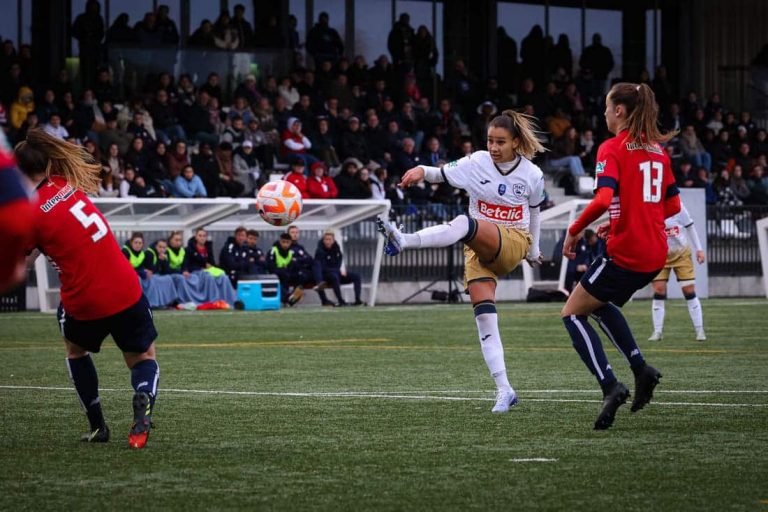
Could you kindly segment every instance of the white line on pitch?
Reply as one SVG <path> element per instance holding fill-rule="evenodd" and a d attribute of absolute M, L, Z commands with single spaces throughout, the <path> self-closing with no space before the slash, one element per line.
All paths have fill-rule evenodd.
<path fill-rule="evenodd" d="M 541 458 L 535 457 L 537 458 L 517 458 L 509 459 L 510 462 L 520 463 L 535 462 L 540 462 L 544 463 L 549 462 L 556 462 L 560 459 L 554 458 Z"/>
<path fill-rule="evenodd" d="M 494 401 L 494 398 L 425 395 L 388 394 L 360 392 L 272 392 L 221 390 L 206 390 L 167 388 L 161 388 L 161 393 L 250 396 L 295 397 L 318 398 L 368 398 L 433 401 Z M 663 402 L 655 401 L 654 404 L 668 406 L 726 407 L 724 408 L 747 407 L 759 408 L 768 407 L 768 404 L 685 402 Z M 524 401 L 535 402 L 568 403 L 600 403 L 602 400 L 586 399 L 525 398 Z M 0 385 L 0 389 L 29 390 L 58 391 L 72 391 L 74 388 L 62 387 L 28 386 Z M 111 388 L 103 388 L 99 391 L 112 392 L 125 392 L 130 390 Z"/>

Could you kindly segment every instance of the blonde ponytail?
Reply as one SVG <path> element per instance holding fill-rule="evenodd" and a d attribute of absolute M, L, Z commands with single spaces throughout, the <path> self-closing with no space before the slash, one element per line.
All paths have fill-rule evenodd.
<path fill-rule="evenodd" d="M 489 127 L 503 128 L 509 131 L 513 139 L 518 138 L 519 144 L 515 152 L 529 159 L 533 159 L 537 153 L 542 153 L 547 151 L 537 137 L 536 121 L 534 117 L 512 110 L 506 110 L 490 121 Z"/>

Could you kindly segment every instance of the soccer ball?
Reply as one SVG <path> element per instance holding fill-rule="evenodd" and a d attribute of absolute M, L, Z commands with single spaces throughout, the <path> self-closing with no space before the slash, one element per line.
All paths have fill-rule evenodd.
<path fill-rule="evenodd" d="M 267 223 L 277 226 L 281 226 L 289 224 L 295 221 L 301 213 L 302 209 L 302 197 L 298 188 L 290 182 L 282 180 L 277 180 L 266 184 L 260 189 L 257 195 L 257 209 L 260 215 Z"/>

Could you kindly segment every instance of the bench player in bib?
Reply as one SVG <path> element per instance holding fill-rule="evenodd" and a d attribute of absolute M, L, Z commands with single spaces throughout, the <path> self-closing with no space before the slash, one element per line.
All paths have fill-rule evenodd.
<path fill-rule="evenodd" d="M 665 265 L 667 254 L 665 220 L 680 211 L 680 200 L 668 156 L 658 143 L 668 141 L 674 134 L 661 134 L 658 130 L 658 110 L 652 90 L 645 84 L 618 83 L 613 86 L 606 97 L 605 117 L 608 130 L 616 136 L 604 142 L 598 150 L 595 197 L 569 229 L 563 247 L 563 254 L 570 258 L 575 257 L 574 248 L 583 230 L 607 211 L 611 221 L 597 230 L 607 238 L 607 256 L 594 262 L 574 289 L 561 313 L 564 324 L 580 357 L 600 384 L 604 397 L 594 428 L 600 430 L 609 428 L 613 423 L 616 411 L 631 396 L 628 388 L 616 379 L 597 333 L 588 321 L 589 315 L 593 318 L 629 363 L 635 377 L 635 395 L 631 408 L 632 412 L 642 409 L 650 401 L 661 376 L 660 372 L 646 363 L 620 309 L 635 292 L 650 283 Z"/>
<path fill-rule="evenodd" d="M 669 249 L 665 266 L 652 283 L 654 293 L 652 307 L 653 332 L 647 341 L 661 341 L 665 314 L 665 303 L 667 291 L 667 284 L 671 272 L 674 271 L 687 303 L 690 317 L 696 333 L 695 341 L 707 341 L 703 326 L 703 318 L 701 304 L 695 292 L 695 273 L 692 258 L 690 241 L 694 248 L 697 262 L 702 265 L 705 261 L 705 255 L 693 221 L 686 208 L 683 204 L 681 210 L 677 215 L 666 219 L 666 230 Z"/>
<path fill-rule="evenodd" d="M 155 358 L 155 340 L 157 336 L 148 302 L 144 296 L 136 273 L 122 252 L 105 219 L 85 194 L 98 191 L 101 165 L 91 160 L 89 154 L 82 148 L 36 129 L 29 132 L 26 140 L 16 144 L 15 153 L 19 168 L 37 187 L 37 199 L 33 222 L 34 230 L 31 248 L 39 249 L 58 268 L 61 284 L 61 302 L 57 316 L 66 348 L 69 373 L 90 425 L 90 431 L 81 438 L 86 442 L 108 442 L 110 435 L 100 404 L 97 373 L 89 352 L 99 352 L 104 339 L 110 334 L 120 349 L 131 374 L 131 382 L 135 391 L 132 402 L 134 417 L 129 433 L 129 447 L 144 448 L 148 438 L 159 376 L 159 368 Z"/>
<path fill-rule="evenodd" d="M 497 387 L 496 402 L 491 412 L 504 413 L 517 403 L 517 395 L 508 381 L 495 304 L 496 280 L 510 272 L 526 259 L 532 264 L 540 262 L 539 237 L 540 232 L 539 209 L 545 198 L 543 172 L 529 160 L 537 153 L 545 150 L 536 137 L 531 119 L 523 114 L 508 110 L 490 121 L 487 133 L 487 151 L 478 151 L 446 165 L 442 168 L 421 166 L 410 169 L 403 176 L 399 186 L 404 188 L 423 179 L 431 183 L 446 182 L 452 186 L 466 190 L 470 197 L 468 215 L 460 215 L 447 224 L 427 228 L 412 234 L 403 233 L 392 223 L 383 218 L 378 219 L 379 230 L 387 239 L 385 250 L 392 257 L 403 250 L 433 247 L 446 247 L 458 242 L 464 242 L 465 262 L 465 282 L 473 307 L 483 356 Z"/>

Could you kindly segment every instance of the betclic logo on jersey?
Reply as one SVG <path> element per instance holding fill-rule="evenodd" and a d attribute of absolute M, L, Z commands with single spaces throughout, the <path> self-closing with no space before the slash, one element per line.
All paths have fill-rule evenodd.
<path fill-rule="evenodd" d="M 519 205 L 509 206 L 492 204 L 478 199 L 478 209 L 481 214 L 491 219 L 501 221 L 510 222 L 523 221 L 523 205 Z"/>

